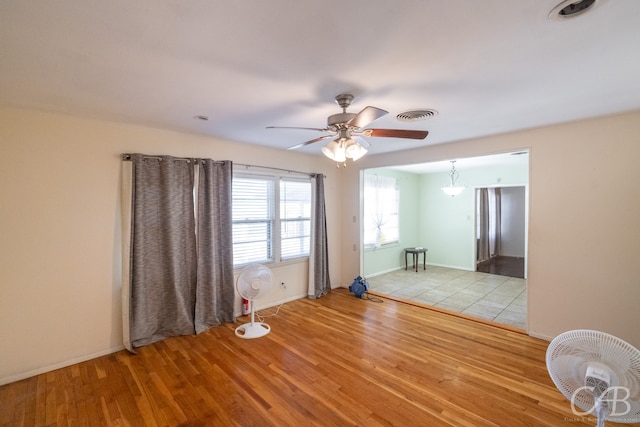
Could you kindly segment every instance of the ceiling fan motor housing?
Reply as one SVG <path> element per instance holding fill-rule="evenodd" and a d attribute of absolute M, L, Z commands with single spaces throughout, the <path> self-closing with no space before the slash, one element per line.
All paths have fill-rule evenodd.
<path fill-rule="evenodd" d="M 327 122 L 327 127 L 332 128 L 339 129 L 348 127 L 348 122 L 357 115 L 354 113 L 348 113 L 345 112 L 341 113 L 334 114 L 328 117 Z"/>

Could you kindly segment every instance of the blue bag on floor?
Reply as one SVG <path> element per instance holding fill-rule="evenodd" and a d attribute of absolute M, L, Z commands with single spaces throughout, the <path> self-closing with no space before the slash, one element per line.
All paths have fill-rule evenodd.
<path fill-rule="evenodd" d="M 357 276 L 354 280 L 352 284 L 348 288 L 350 292 L 354 293 L 354 296 L 358 298 L 362 298 L 362 295 L 369 290 L 369 285 L 365 278 L 364 280 L 361 276 Z"/>

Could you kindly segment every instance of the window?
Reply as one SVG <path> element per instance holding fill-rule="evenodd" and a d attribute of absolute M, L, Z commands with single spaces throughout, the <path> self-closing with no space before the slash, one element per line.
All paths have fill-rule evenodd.
<path fill-rule="evenodd" d="M 281 250 L 281 259 L 287 259 L 309 255 L 310 239 L 311 195 L 311 186 L 309 181 L 296 181 L 280 180 L 280 206 Z"/>
<path fill-rule="evenodd" d="M 309 255 L 310 240 L 311 184 L 309 179 L 299 179 L 260 175 L 234 174 L 232 192 L 233 244 L 234 266 L 239 266 L 254 262 L 277 262 Z"/>
<path fill-rule="evenodd" d="M 238 177 L 234 175 L 232 186 L 233 249 L 234 265 L 238 265 L 261 261 L 273 261 L 273 249 L 272 238 L 274 226 L 274 206 L 275 182 L 271 179 Z"/>
<path fill-rule="evenodd" d="M 364 175 L 364 243 L 365 247 L 379 247 L 386 244 L 399 242 L 399 192 L 396 178 L 387 176 L 369 175 Z"/>

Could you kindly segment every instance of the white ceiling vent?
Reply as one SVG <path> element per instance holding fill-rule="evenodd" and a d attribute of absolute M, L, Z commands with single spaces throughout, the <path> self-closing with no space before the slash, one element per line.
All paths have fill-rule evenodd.
<path fill-rule="evenodd" d="M 437 110 L 430 109 L 420 109 L 418 110 L 411 110 L 400 113 L 396 116 L 397 120 L 401 121 L 410 122 L 416 121 L 425 120 L 434 116 L 438 114 Z"/>
<path fill-rule="evenodd" d="M 607 0 L 565 0 L 553 8 L 548 17 L 553 20 L 561 20 L 574 17 L 593 9 L 597 5 Z"/>

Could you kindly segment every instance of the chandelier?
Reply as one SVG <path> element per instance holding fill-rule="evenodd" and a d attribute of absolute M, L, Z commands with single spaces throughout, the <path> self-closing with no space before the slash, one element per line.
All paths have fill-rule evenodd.
<path fill-rule="evenodd" d="M 349 136 L 347 129 L 340 129 L 338 138 L 330 142 L 324 147 L 322 149 L 322 153 L 327 157 L 339 163 L 345 162 L 347 158 L 351 158 L 354 162 L 367 153 L 367 150 L 361 145 Z"/>
<path fill-rule="evenodd" d="M 453 197 L 461 193 L 466 187 L 466 186 L 455 185 L 459 175 L 457 170 L 455 168 L 455 160 L 451 161 L 451 170 L 449 173 L 450 183 L 441 187 L 444 193 Z"/>

